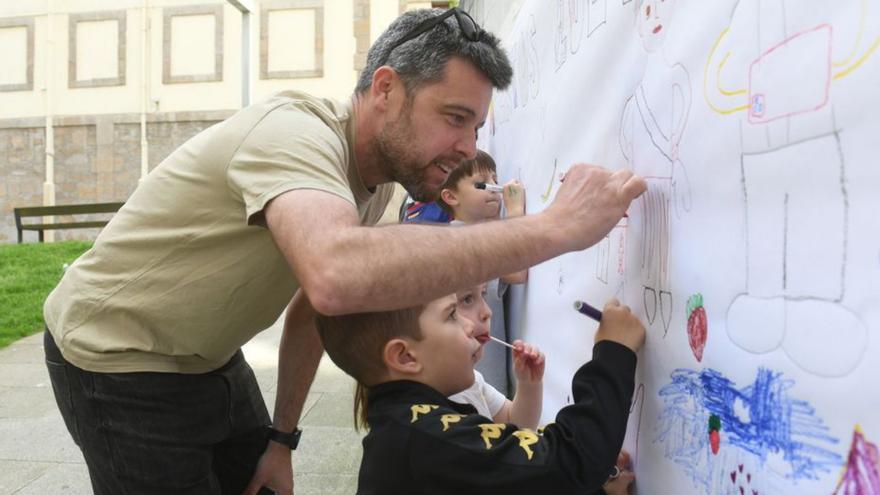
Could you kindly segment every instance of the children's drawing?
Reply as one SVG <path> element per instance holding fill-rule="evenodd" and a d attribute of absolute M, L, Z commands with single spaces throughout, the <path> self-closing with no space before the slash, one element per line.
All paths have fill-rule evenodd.
<path fill-rule="evenodd" d="M 868 441 L 860 427 L 856 425 L 853 435 L 847 459 L 841 478 L 832 495 L 880 495 L 880 452 L 875 444 Z"/>
<path fill-rule="evenodd" d="M 556 24 L 554 42 L 555 70 L 559 70 L 565 63 L 570 53 L 575 55 L 580 47 L 587 22 L 586 0 L 556 0 Z"/>
<path fill-rule="evenodd" d="M 644 1 L 640 2 L 636 15 L 637 29 L 645 50 L 651 55 L 645 73 L 634 94 L 627 99 L 622 113 L 619 138 L 622 152 L 631 168 L 646 179 L 648 188 L 640 200 L 643 226 L 642 261 L 643 295 L 645 314 L 650 325 L 657 322 L 663 326 L 665 336 L 668 331 L 673 313 L 673 298 L 669 276 L 670 211 L 675 210 L 677 217 L 690 209 L 690 189 L 686 171 L 679 157 L 679 145 L 686 126 L 691 104 L 691 88 L 689 74 L 681 63 L 669 64 L 661 51 L 673 11 L 673 1 Z"/>
<path fill-rule="evenodd" d="M 645 384 L 640 382 L 634 394 L 629 413 L 629 422 L 627 428 L 628 431 L 635 431 L 635 447 L 632 456 L 633 469 L 637 468 L 639 460 L 639 448 L 641 428 L 645 402 Z"/>
<path fill-rule="evenodd" d="M 596 279 L 606 285 L 612 286 L 614 290 L 614 297 L 623 300 L 624 294 L 626 259 L 626 234 L 628 222 L 628 217 L 624 216 L 603 239 L 593 247 L 596 253 L 596 262 L 595 275 Z"/>
<path fill-rule="evenodd" d="M 591 36 L 597 29 L 606 23 L 607 19 L 607 0 L 589 0 L 589 8 L 588 19 L 589 27 L 587 37 Z"/>
<path fill-rule="evenodd" d="M 527 21 L 526 28 L 519 35 L 515 41 L 511 55 L 512 63 L 514 70 L 514 79 L 512 84 L 513 102 L 514 108 L 526 107 L 529 101 L 536 99 L 540 92 L 539 79 L 540 70 L 536 39 L 537 33 L 534 16 L 530 15 Z"/>
<path fill-rule="evenodd" d="M 697 361 L 701 362 L 708 335 L 708 323 L 705 309 L 703 306 L 703 299 L 702 294 L 697 293 L 689 298 L 687 304 L 687 331 L 689 344 Z"/>
<path fill-rule="evenodd" d="M 746 290 L 734 298 L 727 311 L 726 329 L 733 343 L 752 353 L 765 353 L 780 348 L 800 367 L 818 376 L 841 377 L 859 366 L 867 341 L 867 329 L 854 312 L 842 304 L 845 285 L 848 219 L 847 175 L 839 128 L 835 125 L 833 108 L 829 103 L 833 79 L 848 75 L 876 49 L 876 42 L 863 52 L 865 21 L 852 19 L 853 27 L 858 21 L 860 33 L 845 60 L 835 62 L 834 25 L 827 23 L 803 25 L 786 17 L 784 1 L 742 0 L 735 5 L 729 28 L 724 30 L 711 48 L 704 72 L 704 96 L 712 111 L 724 115 L 744 112 L 740 122 L 743 197 L 746 208 Z M 756 32 L 753 45 L 731 44 L 730 31 Z M 866 3 L 862 0 L 860 16 L 866 15 Z"/>
<path fill-rule="evenodd" d="M 708 427 L 710 447 L 713 455 L 717 455 L 720 449 L 721 443 L 721 424 L 720 419 L 717 415 L 711 414 L 709 418 L 709 422 Z"/>
<path fill-rule="evenodd" d="M 762 479 L 747 478 L 749 489 L 762 493 L 774 493 L 768 489 L 783 480 L 813 480 L 839 466 L 843 460 L 830 448 L 838 443 L 810 404 L 792 396 L 793 380 L 783 378 L 782 373 L 759 367 L 754 383 L 738 388 L 732 381 L 713 369 L 694 370 L 677 368 L 671 375 L 671 381 L 658 392 L 664 406 L 658 418 L 655 442 L 663 443 L 666 457 L 681 467 L 703 493 L 730 493 L 732 470 L 740 477 L 739 464 L 743 465 L 743 473 L 762 473 Z"/>
<path fill-rule="evenodd" d="M 730 479 L 730 486 L 733 490 L 733 493 L 738 493 L 741 495 L 761 495 L 761 491 L 754 486 L 758 485 L 757 479 L 753 484 L 753 474 L 744 468 L 744 464 L 741 463 L 731 469 L 729 473 Z"/>
<path fill-rule="evenodd" d="M 547 203 L 553 195 L 552 193 L 555 185 L 560 182 L 563 175 L 560 171 L 557 177 L 557 170 L 558 160 L 554 158 L 553 171 L 546 189 L 541 195 L 541 203 Z"/>

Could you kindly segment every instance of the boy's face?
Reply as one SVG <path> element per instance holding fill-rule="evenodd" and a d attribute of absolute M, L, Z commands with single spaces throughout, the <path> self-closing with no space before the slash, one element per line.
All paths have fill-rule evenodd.
<path fill-rule="evenodd" d="M 487 284 L 486 283 L 456 293 L 458 308 L 458 315 L 469 320 L 474 324 L 474 335 L 476 339 L 481 345 L 480 350 L 477 355 L 479 361 L 483 354 L 483 346 L 490 340 L 489 336 L 490 330 L 492 312 L 485 299 L 487 288 Z"/>
<path fill-rule="evenodd" d="M 453 193 L 457 201 L 456 205 L 451 205 L 455 213 L 456 219 L 470 222 L 494 219 L 499 216 L 502 198 L 501 194 L 483 189 L 476 189 L 475 183 L 484 182 L 490 184 L 497 184 L 497 176 L 487 171 L 479 171 L 472 175 L 463 177 L 459 180 Z"/>
<path fill-rule="evenodd" d="M 469 388 L 474 382 L 473 366 L 477 361 L 482 346 L 474 337 L 474 325 L 470 320 L 459 317 L 457 310 L 457 297 L 453 294 L 435 300 L 428 304 L 419 316 L 419 324 L 423 339 L 412 343 L 412 347 L 423 367 L 423 381 L 445 395 L 451 395 Z"/>

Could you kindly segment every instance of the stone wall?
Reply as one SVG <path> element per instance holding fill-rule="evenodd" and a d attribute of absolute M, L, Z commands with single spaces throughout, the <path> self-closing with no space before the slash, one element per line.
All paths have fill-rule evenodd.
<path fill-rule="evenodd" d="M 129 114 L 82 117 L 58 117 L 54 124 L 55 158 L 54 175 L 56 204 L 71 204 L 125 201 L 136 188 L 141 172 L 141 142 L 139 116 Z M 12 119 L 0 122 L 0 242 L 17 242 L 13 208 L 23 206 L 38 206 L 43 204 L 43 184 L 45 180 L 45 119 Z M 189 112 L 150 116 L 147 123 L 148 154 L 150 170 L 160 163 L 164 158 L 192 136 L 230 115 L 229 111 Z M 98 228 L 56 231 L 56 240 L 78 239 L 93 240 L 98 232 Z M 37 233 L 25 232 L 25 242 L 34 242 L 37 238 Z M 78 216 L 77 220 L 87 220 L 89 216 Z M 105 214 L 93 218 L 106 218 Z"/>

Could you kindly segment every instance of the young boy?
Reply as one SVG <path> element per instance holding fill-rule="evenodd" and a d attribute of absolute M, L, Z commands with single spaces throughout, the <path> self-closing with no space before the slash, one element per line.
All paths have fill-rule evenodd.
<path fill-rule="evenodd" d="M 542 412 L 544 359 L 543 354 L 535 347 L 517 340 L 512 343 L 514 347 L 513 356 L 516 381 L 516 394 L 512 401 L 508 399 L 483 379 L 480 371 L 474 370 L 475 381 L 473 385 L 464 391 L 448 397 L 454 402 L 472 405 L 480 415 L 490 418 L 496 423 L 512 423 L 518 427 L 536 430 Z M 468 319 L 474 326 L 474 335 L 484 348 L 489 339 L 488 335 L 492 312 L 485 299 L 487 284 L 484 284 L 456 293 L 458 316 Z M 626 495 L 634 477 L 629 471 L 609 481 L 603 488 L 606 495 Z M 630 461 L 629 454 L 623 450 L 618 457 L 618 467 L 623 470 L 629 467 Z"/>
<path fill-rule="evenodd" d="M 602 322 L 595 336 L 593 359 L 578 370 L 573 379 L 573 404 L 563 408 L 541 434 L 509 424 L 498 424 L 476 413 L 474 407 L 455 403 L 445 398 L 468 388 L 474 381 L 473 368 L 481 349 L 472 321 L 458 316 L 456 295 L 448 295 L 421 306 L 394 311 L 315 318 L 326 350 L 335 363 L 368 389 L 365 407 L 370 433 L 364 438 L 364 452 L 359 478 L 358 494 L 484 494 L 504 491 L 505 495 L 542 493 L 565 494 L 601 493 L 601 488 L 617 470 L 618 453 L 624 438 L 630 401 L 634 390 L 635 352 L 644 344 L 644 327 L 627 307 L 614 300 L 605 305 Z"/>
<path fill-rule="evenodd" d="M 437 203 L 443 210 L 454 218 L 450 225 L 470 224 L 499 219 L 501 216 L 502 198 L 507 218 L 522 216 L 525 212 L 525 196 L 524 189 L 519 181 L 513 180 L 504 185 L 502 193 L 492 192 L 489 188 L 479 189 L 475 186 L 479 183 L 497 185 L 496 164 L 490 155 L 478 149 L 476 158 L 464 161 L 450 173 L 441 189 Z M 494 315 L 491 326 L 491 335 L 507 342 L 511 340 L 505 324 L 503 297 L 509 284 L 524 284 L 527 279 L 527 269 L 488 282 L 486 299 Z M 509 379 L 510 364 L 508 350 L 501 346 L 493 346 L 486 349 L 484 358 L 477 367 L 488 383 L 508 396 L 512 393 L 513 385 Z"/>
<path fill-rule="evenodd" d="M 508 399 L 494 387 L 486 382 L 480 371 L 474 370 L 474 383 L 467 389 L 449 397 L 451 401 L 473 405 L 478 413 L 498 423 L 513 423 L 520 427 L 536 430 L 542 410 L 543 390 L 544 356 L 538 349 L 517 339 L 512 344 L 515 348 L 513 352 L 514 372 L 516 379 L 516 391 L 513 401 Z M 482 344 L 477 356 L 478 363 L 489 341 L 490 329 L 493 313 L 486 300 L 487 283 L 478 286 L 456 293 L 458 316 L 468 319 L 474 326 L 474 336 Z M 502 346 L 493 342 L 491 346 Z"/>

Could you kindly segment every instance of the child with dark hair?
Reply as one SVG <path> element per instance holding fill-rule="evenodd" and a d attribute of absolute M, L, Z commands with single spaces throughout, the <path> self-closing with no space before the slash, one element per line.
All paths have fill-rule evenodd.
<path fill-rule="evenodd" d="M 525 193 L 522 184 L 514 179 L 504 185 L 501 194 L 488 188 L 478 189 L 477 184 L 497 185 L 496 164 L 489 154 L 478 149 L 475 159 L 464 161 L 450 173 L 442 187 L 437 202 L 441 209 L 454 218 L 450 225 L 459 225 L 483 222 L 502 218 L 502 208 L 507 218 L 525 215 Z M 494 316 L 491 322 L 491 336 L 506 341 L 511 341 L 511 336 L 506 325 L 504 310 L 504 296 L 510 284 L 525 284 L 528 273 L 526 269 L 488 282 L 485 298 Z M 485 377 L 487 382 L 507 396 L 512 396 L 515 386 L 512 379 L 513 364 L 505 347 L 494 346 L 486 349 L 484 358 L 476 367 Z"/>
<path fill-rule="evenodd" d="M 635 353 L 645 342 L 644 327 L 628 308 L 613 300 L 604 307 L 603 318 L 594 340 L 593 359 L 574 373 L 572 395 L 574 403 L 560 410 L 555 421 L 539 433 L 507 423 L 497 423 L 477 413 L 472 406 L 451 401 L 446 397 L 469 388 L 474 380 L 473 369 L 481 348 L 479 331 L 469 319 L 459 317 L 456 295 L 449 295 L 420 306 L 401 310 L 316 318 L 316 325 L 331 360 L 357 380 L 362 389 L 356 407 L 361 424 L 371 430 L 363 441 L 364 449 L 357 494 L 448 494 L 493 493 L 518 494 L 551 493 L 555 495 L 595 493 L 624 494 L 633 477 L 627 470 L 620 474 L 626 460 L 618 456 L 625 434 L 628 412 L 634 387 Z M 525 356 L 526 366 L 538 366 L 539 354 Z"/>

